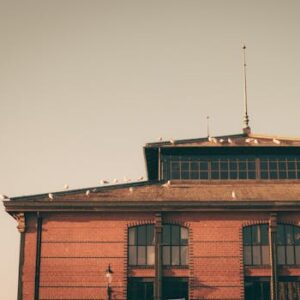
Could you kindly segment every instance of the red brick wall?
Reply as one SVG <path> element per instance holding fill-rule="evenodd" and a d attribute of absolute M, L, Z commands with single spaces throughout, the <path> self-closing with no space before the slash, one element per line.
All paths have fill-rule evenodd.
<path fill-rule="evenodd" d="M 127 274 L 127 226 L 154 222 L 154 214 L 104 214 L 100 213 L 78 214 L 62 213 L 43 215 L 43 224 L 41 252 L 40 299 L 106 299 L 106 285 L 105 271 L 109 262 L 114 273 L 112 286 L 113 294 L 113 299 L 126 300 L 126 294 L 127 276 L 133 276 L 154 277 L 154 269 L 131 269 Z M 268 222 L 269 214 L 246 213 L 237 215 L 229 212 L 227 213 L 195 213 L 173 214 L 165 216 L 165 223 L 177 223 L 188 227 L 190 232 L 189 261 L 190 270 L 178 269 L 164 271 L 164 276 L 176 276 L 189 277 L 190 293 L 190 300 L 203 299 L 244 299 L 244 277 L 242 241 L 242 229 L 245 225 Z M 36 216 L 27 216 L 27 228 L 25 236 L 25 248 L 23 286 L 24 300 L 34 300 L 35 253 L 36 241 Z M 280 216 L 279 221 L 296 223 L 300 221 L 300 216 L 296 214 L 289 216 Z M 246 272 L 259 276 L 270 274 L 267 269 L 255 269 Z M 293 270 L 293 274 L 297 274 L 297 270 Z"/>

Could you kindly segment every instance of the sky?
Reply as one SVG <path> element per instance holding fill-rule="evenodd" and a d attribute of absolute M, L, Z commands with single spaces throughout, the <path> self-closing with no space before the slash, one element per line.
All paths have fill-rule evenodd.
<path fill-rule="evenodd" d="M 135 180 L 146 173 L 142 148 L 145 143 L 156 141 L 161 137 L 166 140 L 207 136 L 206 117 L 210 116 L 210 132 L 212 136 L 241 133 L 242 129 L 243 101 L 242 43 L 247 44 L 248 106 L 252 131 L 256 133 L 289 136 L 300 136 L 299 114 L 300 88 L 299 80 L 300 68 L 300 32 L 300 1 L 186 0 L 117 0 L 113 1 L 43 0 L 0 0 L 0 193 L 11 197 L 63 190 L 65 183 L 72 189 L 99 185 L 100 180 L 126 177 Z M 0 299 L 16 300 L 17 287 L 19 234 L 14 219 L 7 214 L 1 204 L 0 213 L 0 233 L 2 244 L 0 250 Z"/>

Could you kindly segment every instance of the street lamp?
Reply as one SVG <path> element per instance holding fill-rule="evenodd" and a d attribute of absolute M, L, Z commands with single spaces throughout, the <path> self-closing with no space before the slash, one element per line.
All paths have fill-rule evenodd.
<path fill-rule="evenodd" d="M 113 271 L 111 269 L 110 264 L 109 264 L 107 269 L 105 275 L 107 279 L 107 296 L 108 300 L 112 300 L 111 299 L 112 290 L 111 285 L 113 277 Z"/>

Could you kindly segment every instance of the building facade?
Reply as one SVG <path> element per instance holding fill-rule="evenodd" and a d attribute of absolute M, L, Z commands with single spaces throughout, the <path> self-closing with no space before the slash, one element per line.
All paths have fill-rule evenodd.
<path fill-rule="evenodd" d="M 4 202 L 6 211 L 17 220 L 21 237 L 18 299 L 30 300 L 45 299 L 113 299 L 117 300 L 220 299 L 279 299 L 300 300 L 300 139 L 282 138 L 251 134 L 249 130 L 242 134 L 210 138 L 150 143 L 144 147 L 148 178 L 146 182 L 140 182 L 13 198 Z"/>

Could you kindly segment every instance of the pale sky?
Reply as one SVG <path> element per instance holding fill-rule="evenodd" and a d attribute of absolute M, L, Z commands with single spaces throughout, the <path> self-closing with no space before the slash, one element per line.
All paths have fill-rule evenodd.
<path fill-rule="evenodd" d="M 242 66 L 242 40 L 247 44 L 248 90 L 250 124 L 254 132 L 292 136 L 300 136 L 299 114 L 300 86 L 299 82 L 300 66 L 300 1 L 294 1 L 168 0 L 151 1 L 133 0 L 108 1 L 46 0 L 0 0 L 0 169 L 0 193 L 15 196 L 62 190 L 66 182 L 72 188 L 80 188 L 98 185 L 100 180 L 126 177 L 134 179 L 146 174 L 142 146 L 147 142 L 155 141 L 160 137 L 167 139 L 193 138 L 206 136 L 206 115 L 211 117 L 211 135 L 240 133 L 242 126 L 243 101 Z M 6 214 L 1 203 L 0 215 L 1 245 L 0 260 L 0 299 L 16 300 L 17 287 L 19 234 L 14 220 Z"/>

